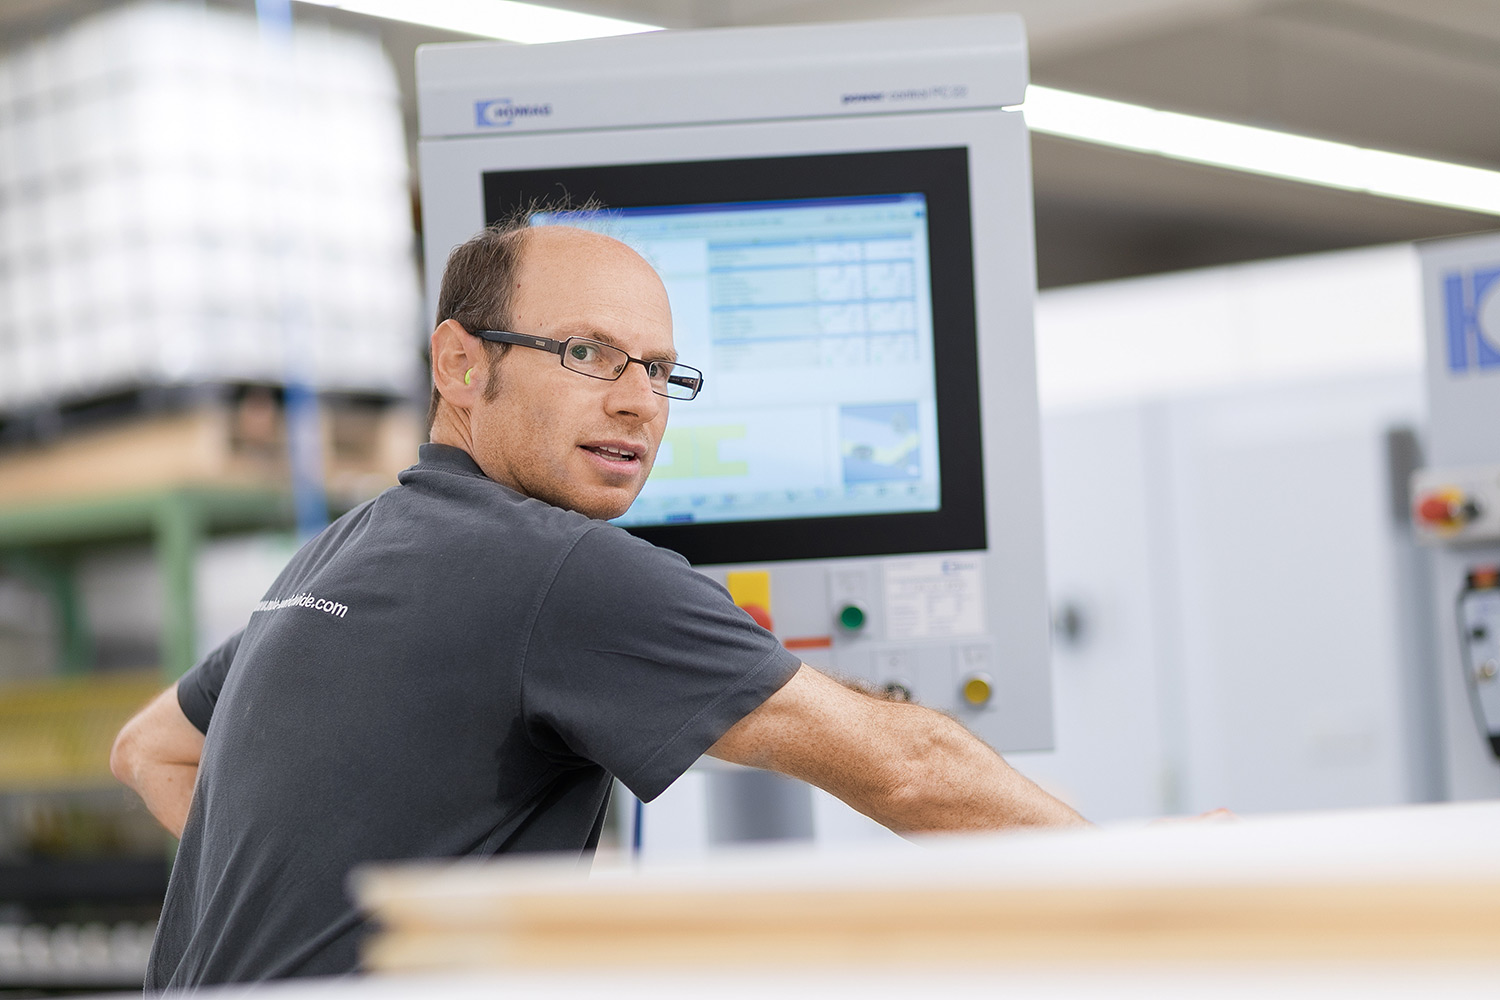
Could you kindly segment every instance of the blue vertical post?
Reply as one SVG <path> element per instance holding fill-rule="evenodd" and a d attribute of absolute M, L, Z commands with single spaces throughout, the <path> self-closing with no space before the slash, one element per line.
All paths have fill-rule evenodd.
<path fill-rule="evenodd" d="M 300 283 L 305 279 L 292 254 L 294 229 L 280 209 L 275 216 L 282 223 L 274 245 L 282 292 L 281 315 L 284 356 L 285 416 L 297 532 L 302 540 L 317 534 L 327 523 L 327 499 L 323 476 L 321 426 L 318 397 L 313 382 L 306 295 Z M 291 74 L 292 17 L 290 0 L 256 0 L 256 13 L 264 52 L 269 60 L 285 64 L 276 68 Z"/>
<path fill-rule="evenodd" d="M 633 859 L 639 860 L 642 848 L 644 819 L 644 803 L 638 798 L 633 798 L 633 806 L 631 848 L 630 854 Z"/>

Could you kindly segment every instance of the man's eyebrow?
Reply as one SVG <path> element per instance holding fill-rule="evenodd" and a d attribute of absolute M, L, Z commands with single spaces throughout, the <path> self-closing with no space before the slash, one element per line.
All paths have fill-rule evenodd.
<path fill-rule="evenodd" d="M 571 334 L 571 336 L 578 336 L 604 343 L 622 350 L 626 350 L 616 338 L 605 332 L 585 327 L 580 327 L 579 332 Z M 643 356 L 641 360 L 677 363 L 678 356 L 675 349 L 651 353 Z M 566 339 L 566 332 L 562 339 Z"/>

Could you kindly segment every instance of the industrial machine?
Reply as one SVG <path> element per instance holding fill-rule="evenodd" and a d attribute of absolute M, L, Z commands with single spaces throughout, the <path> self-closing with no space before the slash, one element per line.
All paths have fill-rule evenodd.
<path fill-rule="evenodd" d="M 621 526 L 684 554 L 810 664 L 952 713 L 999 750 L 1049 749 L 1052 738 L 1048 613 L 1044 577 L 1032 311 L 1035 289 L 1027 128 L 1018 110 L 1027 82 L 1026 42 L 1019 17 L 989 16 L 851 24 L 654 33 L 542 46 L 472 43 L 425 47 L 418 52 L 421 184 L 430 305 L 448 251 L 486 225 L 539 201 L 600 202 L 603 210 L 545 212 L 532 221 L 596 227 L 632 245 L 657 267 L 670 293 L 679 358 L 706 373 L 702 395 L 674 405 L 655 471 Z"/>
<path fill-rule="evenodd" d="M 1492 798 L 1500 794 L 1500 236 L 1489 235 L 1430 243 L 1421 248 L 1427 333 L 1428 467 L 1413 474 L 1412 513 L 1419 537 L 1433 546 L 1432 580 L 1438 613 L 1438 676 L 1444 720 L 1444 752 L 1450 798 Z"/>

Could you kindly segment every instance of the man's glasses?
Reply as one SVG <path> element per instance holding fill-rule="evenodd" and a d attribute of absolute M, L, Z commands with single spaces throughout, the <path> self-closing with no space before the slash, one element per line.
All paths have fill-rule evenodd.
<path fill-rule="evenodd" d="M 702 388 L 704 377 L 701 371 L 692 367 L 668 361 L 648 361 L 632 357 L 617 347 L 581 337 L 572 337 L 562 341 L 503 331 L 479 330 L 474 335 L 490 342 L 509 344 L 543 350 L 559 355 L 563 367 L 590 377 L 612 381 L 620 378 L 630 363 L 640 364 L 645 368 L 653 392 L 668 398 L 686 400 L 693 399 Z"/>

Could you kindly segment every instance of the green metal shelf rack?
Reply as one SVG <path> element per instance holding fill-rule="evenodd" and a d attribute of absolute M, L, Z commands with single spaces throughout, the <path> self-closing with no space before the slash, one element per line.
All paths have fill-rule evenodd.
<path fill-rule="evenodd" d="M 196 624 L 194 608 L 195 564 L 199 548 L 210 535 L 267 528 L 290 528 L 295 522 L 292 499 L 286 490 L 217 486 L 185 486 L 90 498 L 69 499 L 0 508 L 0 566 L 39 582 L 49 590 L 58 614 L 61 636 L 59 674 L 87 673 L 92 663 L 92 647 L 74 575 L 74 566 L 80 553 L 103 544 L 149 540 L 161 568 L 165 602 L 161 640 L 161 668 L 168 681 L 177 680 L 196 660 Z"/>

